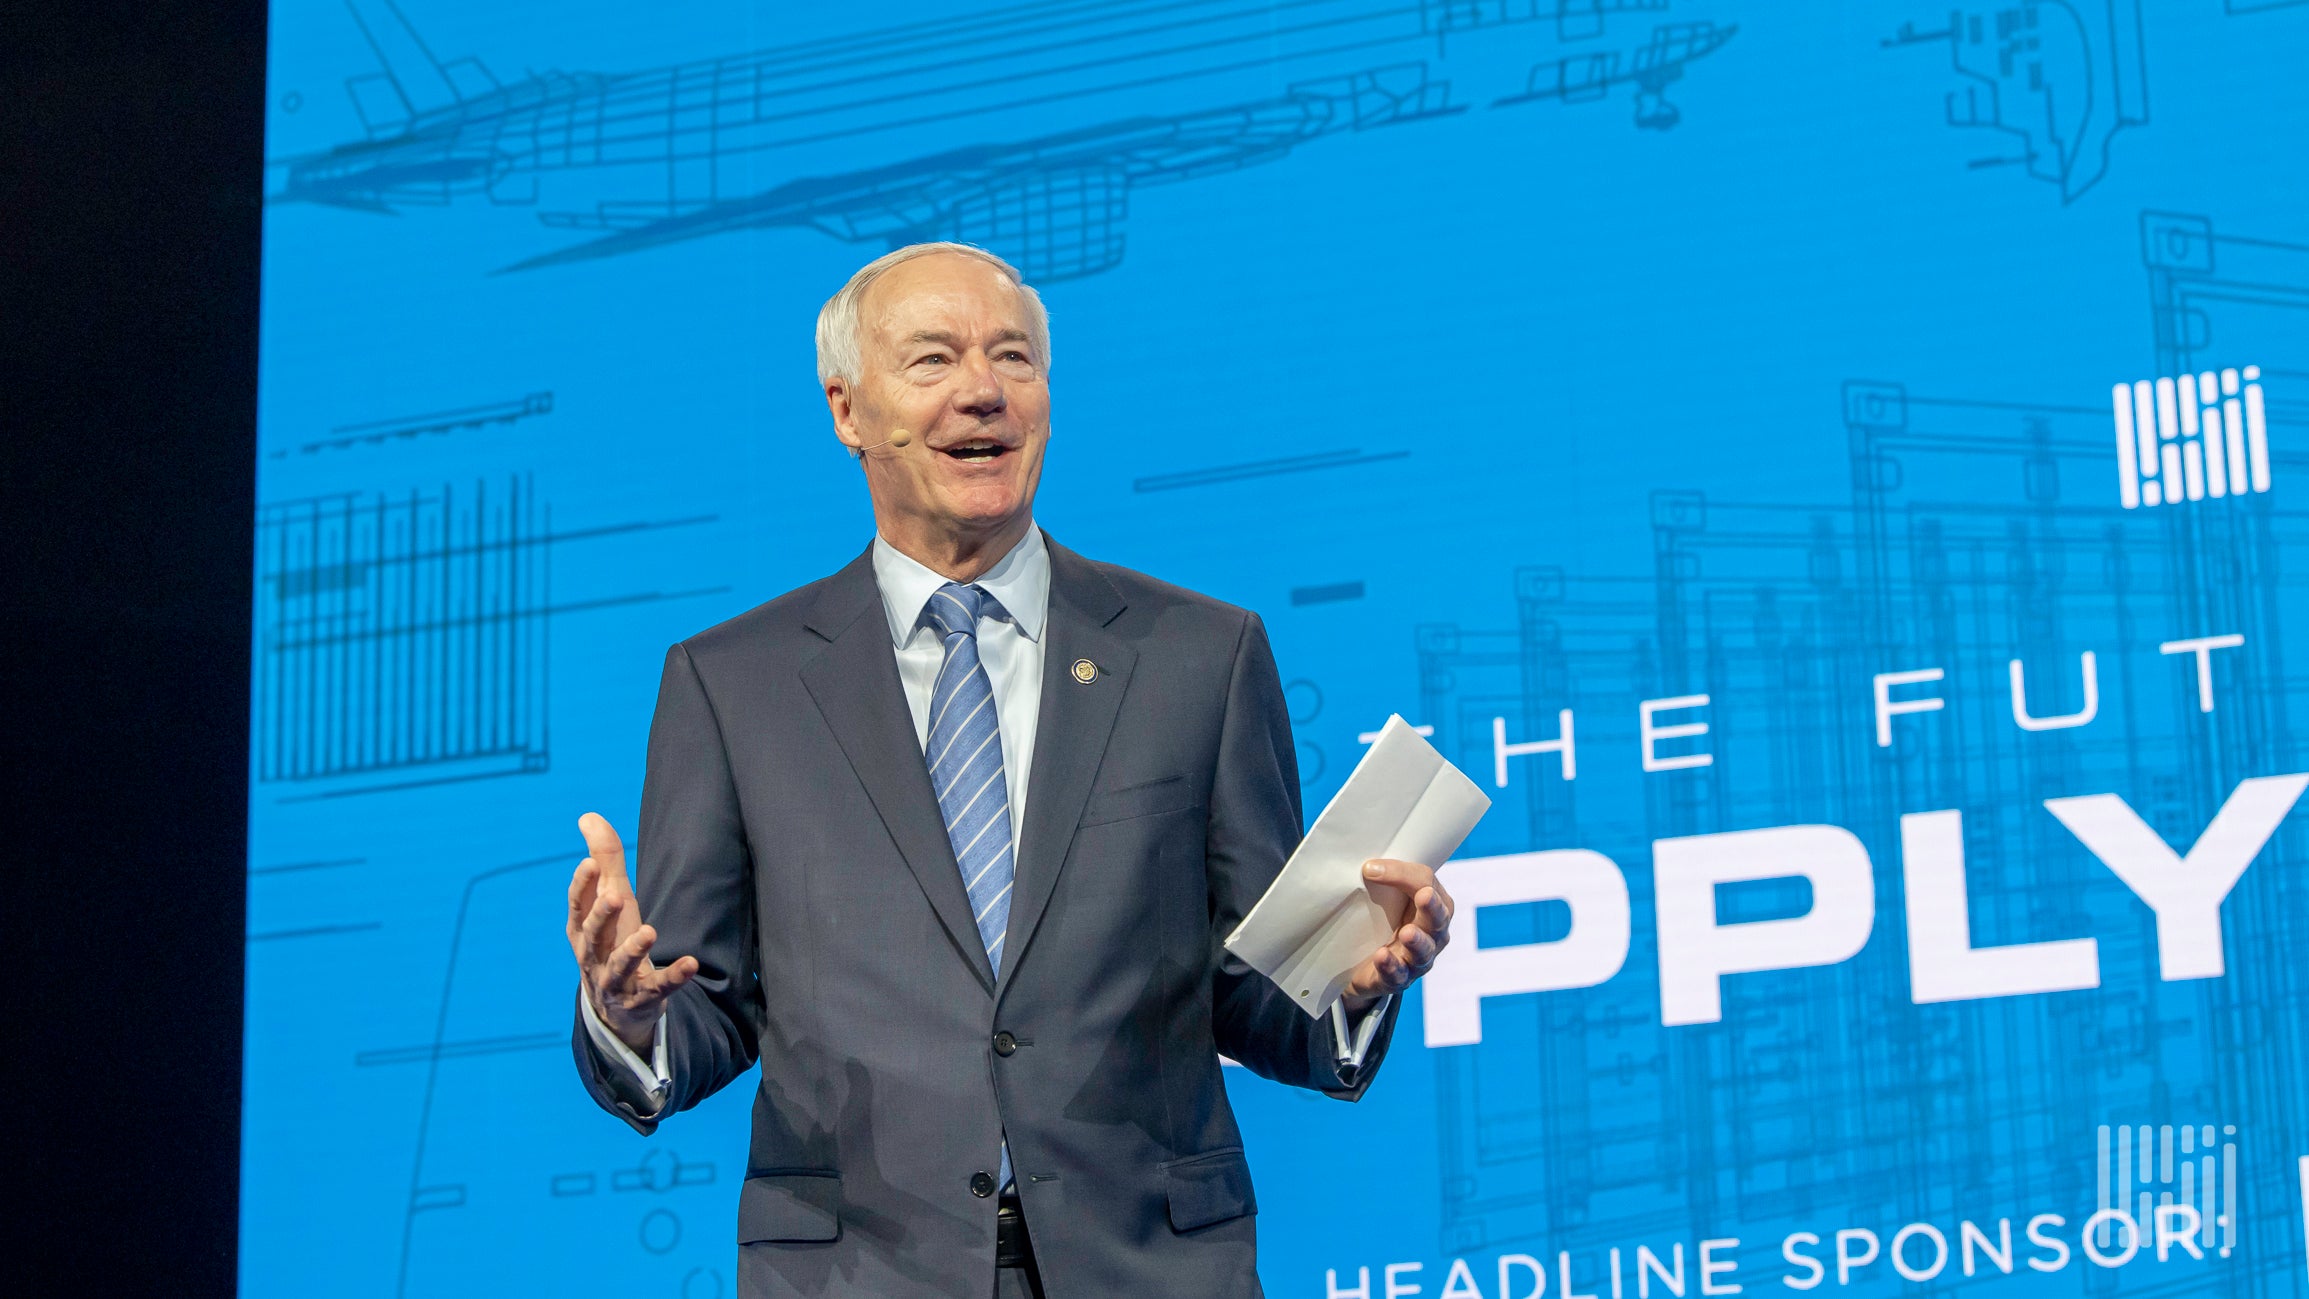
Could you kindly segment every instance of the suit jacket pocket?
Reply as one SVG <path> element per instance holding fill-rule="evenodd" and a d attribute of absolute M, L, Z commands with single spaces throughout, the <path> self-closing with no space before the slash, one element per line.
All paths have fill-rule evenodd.
<path fill-rule="evenodd" d="M 840 1175 L 831 1171 L 783 1171 L 748 1177 L 742 1187 L 738 1218 L 738 1244 L 773 1242 L 830 1242 L 839 1239 Z"/>
<path fill-rule="evenodd" d="M 1193 808 L 1200 805 L 1199 792 L 1181 775 L 1137 784 L 1110 791 L 1094 792 L 1086 804 L 1079 824 L 1085 827 Z"/>
<path fill-rule="evenodd" d="M 1166 1184 L 1169 1219 L 1174 1232 L 1187 1232 L 1257 1212 L 1247 1159 L 1239 1147 L 1231 1147 L 1160 1165 Z"/>

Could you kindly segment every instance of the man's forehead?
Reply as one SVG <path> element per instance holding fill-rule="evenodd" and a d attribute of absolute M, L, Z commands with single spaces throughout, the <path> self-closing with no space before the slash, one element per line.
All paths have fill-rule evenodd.
<path fill-rule="evenodd" d="M 1001 315 L 1023 315 L 1021 296 L 1008 276 L 995 267 L 976 258 L 954 253 L 938 253 L 910 260 L 888 270 L 869 285 L 862 305 L 884 330 L 910 331 L 922 316 L 943 317 L 968 312 L 977 307 L 992 306 Z"/>

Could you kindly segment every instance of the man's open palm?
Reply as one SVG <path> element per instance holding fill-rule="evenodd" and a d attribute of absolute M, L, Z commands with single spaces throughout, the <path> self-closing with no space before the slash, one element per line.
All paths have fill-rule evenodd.
<path fill-rule="evenodd" d="M 589 854 L 575 870 L 569 887 L 567 932 L 589 1000 L 608 1027 L 636 1052 L 648 1052 L 665 1001 L 698 971 L 697 959 L 686 955 L 661 968 L 648 957 L 659 935 L 643 921 L 627 875 L 623 843 L 605 818 L 589 811 L 577 822 Z"/>

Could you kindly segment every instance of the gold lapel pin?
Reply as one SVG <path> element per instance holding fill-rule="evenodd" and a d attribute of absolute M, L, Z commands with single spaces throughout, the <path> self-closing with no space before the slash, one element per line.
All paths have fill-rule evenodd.
<path fill-rule="evenodd" d="M 1072 674 L 1077 683 L 1087 684 L 1091 683 L 1097 675 L 1098 668 L 1090 659 L 1077 659 L 1072 666 Z"/>

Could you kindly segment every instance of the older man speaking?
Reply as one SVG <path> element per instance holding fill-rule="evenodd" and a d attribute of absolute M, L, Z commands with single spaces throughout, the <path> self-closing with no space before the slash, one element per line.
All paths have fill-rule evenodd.
<path fill-rule="evenodd" d="M 1256 615 L 1064 549 L 1035 528 L 1031 510 L 1050 433 L 1048 322 L 1038 297 L 1002 259 L 966 245 L 924 243 L 867 264 L 823 308 L 817 365 L 837 437 L 860 457 L 879 535 L 849 566 L 671 648 L 649 740 L 636 892 L 616 833 L 598 814 L 580 819 L 589 852 L 569 884 L 567 931 L 582 977 L 573 1050 L 592 1097 L 644 1133 L 761 1063 L 738 1227 L 740 1296 L 1257 1295 L 1252 1178 L 1220 1074 L 1222 1053 L 1275 1081 L 1357 1099 L 1384 1057 L 1400 990 L 1426 970 L 1448 938 L 1451 903 L 1426 864 L 1376 861 L 1365 872 L 1405 921 L 1361 966 L 1331 1016 L 1313 1020 L 1220 944 L 1275 877 L 1303 830 L 1285 701 Z"/>

